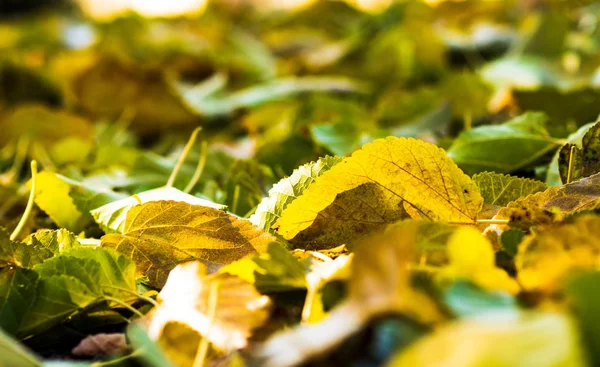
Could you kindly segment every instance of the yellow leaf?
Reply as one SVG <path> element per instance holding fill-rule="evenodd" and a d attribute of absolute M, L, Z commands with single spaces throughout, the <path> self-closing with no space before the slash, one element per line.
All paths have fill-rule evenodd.
<path fill-rule="evenodd" d="M 268 320 L 270 302 L 269 298 L 258 293 L 252 284 L 228 274 L 207 275 L 206 267 L 198 261 L 179 265 L 170 273 L 166 284 L 158 296 L 159 306 L 150 312 L 140 323 L 145 324 L 150 338 L 164 345 L 174 344 L 174 348 L 167 348 L 166 352 L 174 361 L 187 360 L 193 361 L 198 346 L 199 336 L 206 338 L 219 351 L 228 352 L 245 347 L 253 330 Z M 184 339 L 178 338 L 170 342 L 174 335 L 188 335 Z"/>
<path fill-rule="evenodd" d="M 416 216 L 431 220 L 465 223 L 473 223 L 482 205 L 483 200 L 476 185 L 448 158 L 443 150 L 432 144 L 409 138 L 387 137 L 366 145 L 319 177 L 300 197 L 288 205 L 274 227 L 286 239 L 297 245 L 321 248 L 353 242 L 365 235 L 381 228 L 388 223 Z"/>
<path fill-rule="evenodd" d="M 59 226 L 67 229 L 75 233 L 80 232 L 89 219 L 83 216 L 83 213 L 80 212 L 69 194 L 70 190 L 70 185 L 60 178 L 54 172 L 44 171 L 37 174 L 36 181 L 35 204 L 42 210 Z M 27 184 L 31 188 L 31 181 Z"/>
<path fill-rule="evenodd" d="M 537 234 L 527 236 L 519 246 L 519 251 L 515 259 L 515 264 L 518 271 L 518 279 L 525 289 L 548 291 L 553 290 L 563 278 L 577 269 L 588 270 L 598 269 L 600 262 L 600 240 L 597 234 L 600 227 L 600 218 L 593 215 L 587 215 L 576 218 L 572 223 L 564 223 L 548 229 Z"/>
<path fill-rule="evenodd" d="M 510 277 L 504 270 L 496 267 L 495 262 L 495 254 L 491 243 L 479 233 L 475 228 L 465 227 L 457 230 L 450 239 L 447 249 L 450 262 L 449 266 L 442 272 L 441 276 L 449 276 L 453 278 L 464 278 L 472 281 L 483 288 L 493 290 L 503 290 L 513 294 L 519 292 L 519 287 L 515 280 Z"/>
<path fill-rule="evenodd" d="M 138 270 L 148 276 L 153 287 L 162 287 L 170 270 L 180 263 L 192 260 L 202 260 L 220 264 L 226 264 L 252 254 L 265 252 L 270 242 L 278 242 L 275 237 L 257 228 L 249 222 L 213 208 L 173 201 L 150 201 L 150 202 L 132 207 L 127 214 L 123 234 L 108 234 L 102 237 L 102 246 L 113 248 L 131 257 L 136 263 Z"/>
<path fill-rule="evenodd" d="M 515 314 L 513 312 L 498 311 L 491 313 L 486 313 L 483 317 L 467 319 L 451 323 L 435 331 L 407 348 L 402 350 L 385 365 L 389 367 L 402 367 L 425 366 L 435 367 L 450 366 L 473 367 L 509 367 L 516 366 L 539 367 L 582 367 L 586 365 L 584 355 L 575 323 L 571 318 L 563 314 L 541 313 L 532 312 Z"/>

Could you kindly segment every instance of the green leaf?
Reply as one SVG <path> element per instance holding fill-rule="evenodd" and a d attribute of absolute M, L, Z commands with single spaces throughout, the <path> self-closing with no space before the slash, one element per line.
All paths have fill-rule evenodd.
<path fill-rule="evenodd" d="M 306 263 L 301 262 L 297 259 L 284 247 L 277 243 L 270 243 L 266 253 L 256 256 L 239 260 L 221 268 L 219 272 L 235 275 L 254 284 L 257 289 L 262 293 L 266 293 L 293 290 L 306 288 L 306 276 L 308 269 Z"/>
<path fill-rule="evenodd" d="M 545 114 L 534 112 L 528 112 L 501 125 L 490 125 L 478 127 L 462 132 L 452 145 L 448 151 L 448 156 L 469 175 L 485 171 L 494 171 L 500 173 L 508 173 L 529 167 L 555 149 L 559 147 L 559 142 L 548 134 L 544 126 L 546 119 Z"/>
<path fill-rule="evenodd" d="M 0 228 L 0 268 L 16 266 L 26 268 L 30 268 L 42 262 L 46 259 L 52 257 L 54 253 L 40 245 L 29 245 L 19 242 L 11 241 L 9 238 L 9 234 Z"/>
<path fill-rule="evenodd" d="M 40 246 L 50 251 L 56 255 L 62 252 L 81 246 L 76 236 L 72 233 L 65 229 L 52 230 L 46 229 L 42 229 L 32 234 L 28 238 L 28 244 L 35 246 Z"/>
<path fill-rule="evenodd" d="M 198 259 L 222 264 L 226 264 L 252 254 L 265 252 L 269 243 L 278 241 L 275 237 L 258 229 L 248 221 L 240 219 L 214 208 L 174 201 L 151 201 L 145 204 L 135 206 L 129 210 L 122 234 L 109 234 L 102 237 L 102 246 L 112 248 L 131 257 L 137 264 L 138 272 L 149 277 L 151 286 L 162 287 L 170 270 L 182 262 Z"/>
<path fill-rule="evenodd" d="M 135 265 L 131 259 L 111 249 L 99 248 L 82 248 L 67 251 L 44 262 L 34 267 L 42 278 L 63 275 L 76 278 L 88 288 L 92 295 L 99 297 L 107 295 L 126 301 L 137 299 L 130 293 L 136 291 Z"/>
<path fill-rule="evenodd" d="M 40 278 L 37 288 L 37 295 L 30 307 L 18 332 L 19 337 L 25 337 L 42 332 L 49 329 L 54 326 L 59 324 L 82 309 L 90 305 L 97 300 L 97 296 L 93 294 L 85 284 L 76 278 L 65 275 L 57 275 L 55 276 Z"/>
<path fill-rule="evenodd" d="M 509 230 L 503 231 L 501 235 L 500 240 L 502 247 L 509 255 L 514 256 L 517 254 L 519 244 L 521 243 L 526 233 L 518 229 L 511 229 Z"/>
<path fill-rule="evenodd" d="M 23 346 L 16 340 L 12 338 L 2 330 L 0 330 L 0 354 L 2 357 L 2 363 L 4 366 L 17 367 L 42 367 L 42 362 L 35 355 Z"/>
<path fill-rule="evenodd" d="M 444 302 L 450 309 L 452 313 L 460 317 L 468 317 L 489 312 L 501 310 L 517 310 L 518 307 L 514 298 L 505 292 L 491 292 L 483 290 L 470 282 L 462 281 L 457 281 L 446 290 L 444 294 Z"/>
<path fill-rule="evenodd" d="M 105 295 L 119 299 L 124 302 L 131 302 L 138 299 L 135 295 L 136 290 L 135 269 L 134 263 L 126 257 L 111 250 L 99 248 L 83 248 L 79 247 L 62 253 L 35 266 L 34 270 L 39 276 L 35 297 L 30 298 L 30 304 L 21 326 L 18 330 L 18 335 L 23 337 L 42 332 L 62 322 L 68 317 L 97 302 L 103 301 Z"/>
<path fill-rule="evenodd" d="M 172 363 L 167 358 L 157 344 L 151 340 L 146 332 L 139 326 L 135 324 L 130 324 L 127 329 L 127 336 L 132 345 L 135 349 L 137 353 L 140 353 L 139 357 L 144 363 L 144 365 L 151 367 L 172 367 Z"/>
<path fill-rule="evenodd" d="M 0 269 L 0 329 L 12 334 L 16 334 L 27 321 L 27 315 L 28 311 L 36 301 L 37 296 L 38 274 L 32 270 L 15 267 Z"/>
<path fill-rule="evenodd" d="M 477 184 L 486 204 L 498 206 L 505 206 L 509 203 L 518 199 L 540 191 L 544 191 L 547 187 L 546 183 L 530 179 L 522 178 L 490 172 L 484 172 L 473 176 L 473 181 Z"/>
<path fill-rule="evenodd" d="M 566 288 L 566 292 L 567 298 L 573 310 L 582 334 L 587 353 L 590 358 L 590 365 L 597 365 L 600 361 L 600 318 L 598 312 L 600 305 L 600 272 L 591 272 L 589 273 L 580 275 L 571 280 Z"/>
<path fill-rule="evenodd" d="M 269 191 L 269 195 L 262 200 L 255 212 L 249 219 L 255 225 L 265 230 L 270 231 L 272 226 L 281 215 L 288 205 L 303 193 L 314 181 L 318 177 L 341 161 L 342 157 L 336 157 L 326 156 L 315 162 L 308 163 L 297 168 L 290 176 L 283 179 L 274 185 Z"/>
<path fill-rule="evenodd" d="M 93 210 L 91 212 L 96 222 L 108 233 L 124 233 L 125 223 L 129 210 L 135 205 L 162 200 L 170 200 L 189 203 L 190 204 L 214 208 L 220 210 L 225 210 L 226 206 L 219 204 L 190 195 L 172 187 L 163 187 L 142 192 L 136 195 L 107 204 Z"/>

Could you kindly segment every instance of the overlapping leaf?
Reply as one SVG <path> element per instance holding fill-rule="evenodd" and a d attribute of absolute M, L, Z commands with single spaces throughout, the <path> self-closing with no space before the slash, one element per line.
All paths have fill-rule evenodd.
<path fill-rule="evenodd" d="M 600 123 L 597 123 L 588 129 L 582 139 L 581 146 L 573 143 L 567 143 L 559 150 L 559 170 L 561 181 L 568 184 L 569 170 L 571 166 L 571 182 L 600 172 Z M 570 153 L 573 148 L 573 154 Z"/>
<path fill-rule="evenodd" d="M 473 174 L 485 171 L 494 171 L 500 173 L 509 173 L 530 166 L 555 149 L 559 147 L 559 142 L 550 136 L 544 126 L 546 118 L 543 114 L 530 112 L 522 115 L 501 125 L 489 125 L 475 128 L 463 132 L 453 143 L 448 152 L 449 157 L 468 174 Z"/>
<path fill-rule="evenodd" d="M 214 203 L 185 193 L 172 187 L 163 187 L 142 192 L 134 196 L 129 197 L 109 203 L 93 210 L 91 212 L 96 222 L 108 233 L 116 232 L 123 233 L 124 231 L 127 214 L 132 207 L 136 205 L 159 200 L 170 200 L 184 202 L 194 205 L 200 205 L 217 209 L 225 209 L 226 206 Z"/>
<path fill-rule="evenodd" d="M 596 174 L 591 176 L 563 186 L 564 187 L 550 187 L 544 191 L 533 194 L 510 203 L 497 214 L 497 219 L 509 219 L 513 225 L 526 228 L 526 229 L 533 225 L 550 223 L 561 216 L 575 213 L 579 211 L 593 209 L 600 205 L 600 174 Z"/>
<path fill-rule="evenodd" d="M 341 161 L 343 158 L 327 156 L 315 162 L 308 163 L 299 167 L 288 177 L 283 179 L 274 185 L 269 191 L 269 196 L 263 199 L 257 208 L 255 213 L 250 217 L 250 222 L 265 230 L 270 230 L 272 225 L 275 223 L 289 204 L 304 193 L 304 192 L 314 181 L 318 177 Z"/>
<path fill-rule="evenodd" d="M 217 349 L 226 352 L 241 348 L 247 345 L 247 340 L 253 329 L 263 324 L 269 315 L 268 308 L 270 302 L 268 297 L 260 295 L 251 284 L 234 276 L 226 274 L 207 275 L 205 266 L 199 262 L 191 262 L 177 266 L 171 273 L 163 289 L 158 296 L 159 306 L 145 319 L 141 321 L 147 325 L 148 335 L 155 340 L 161 338 L 166 326 L 171 323 L 180 323 L 190 328 L 209 340 Z"/>
<path fill-rule="evenodd" d="M 309 247 L 327 247 L 355 241 L 362 236 L 394 221 L 411 217 L 421 217 L 434 220 L 468 223 L 474 222 L 483 202 L 476 185 L 436 146 L 412 139 L 389 137 L 366 145 L 322 175 L 306 190 L 302 196 L 290 204 L 276 223 L 278 233 L 294 244 Z"/>
<path fill-rule="evenodd" d="M 498 206 L 504 206 L 513 201 L 537 192 L 543 191 L 548 187 L 543 182 L 490 172 L 484 172 L 473 176 L 473 181 L 477 184 L 486 204 Z"/>
<path fill-rule="evenodd" d="M 225 264 L 242 258 L 247 255 L 266 251 L 268 244 L 277 241 L 273 236 L 260 230 L 247 221 L 235 217 L 213 208 L 174 201 L 151 201 L 147 203 L 132 207 L 127 214 L 122 234 L 109 234 L 102 237 L 102 246 L 115 249 L 129 256 L 136 262 L 139 273 L 147 275 L 152 285 L 158 287 L 164 285 L 169 271 L 182 262 L 198 259 L 221 264 Z"/>

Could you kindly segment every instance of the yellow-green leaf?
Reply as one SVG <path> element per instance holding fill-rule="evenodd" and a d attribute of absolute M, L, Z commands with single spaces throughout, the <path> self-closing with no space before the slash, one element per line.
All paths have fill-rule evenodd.
<path fill-rule="evenodd" d="M 73 200 L 69 194 L 71 189 L 69 184 L 57 176 L 57 174 L 49 171 L 44 171 L 37 174 L 36 179 L 35 203 L 41 209 L 59 226 L 76 233 L 82 230 L 89 218 L 79 211 Z"/>
<path fill-rule="evenodd" d="M 265 230 L 270 230 L 272 225 L 276 222 L 288 205 L 303 193 L 315 180 L 318 177 L 342 160 L 340 157 L 336 157 L 326 156 L 315 162 L 308 163 L 297 168 L 290 177 L 286 177 L 274 185 L 269 191 L 269 195 L 263 199 L 250 219 L 252 223 Z"/>
<path fill-rule="evenodd" d="M 473 180 L 478 186 L 486 204 L 498 206 L 504 206 L 513 201 L 537 192 L 544 191 L 548 186 L 544 183 L 539 181 L 491 172 L 483 172 L 473 176 Z"/>
<path fill-rule="evenodd" d="M 432 220 L 466 223 L 473 223 L 484 201 L 475 183 L 458 168 L 446 155 L 443 150 L 434 145 L 410 138 L 387 137 L 366 145 L 319 177 L 302 195 L 288 206 L 275 226 L 281 235 L 295 244 L 310 247 L 331 247 L 331 245 L 352 242 L 364 235 L 378 229 L 391 222 L 411 217 L 420 217 Z"/>
<path fill-rule="evenodd" d="M 269 243 L 277 241 L 275 237 L 258 229 L 248 221 L 235 217 L 217 209 L 175 201 L 153 201 L 132 207 L 127 214 L 123 234 L 109 234 L 102 237 L 102 246 L 113 248 L 128 255 L 136 262 L 138 271 L 149 277 L 151 286 L 162 287 L 170 270 L 182 262 L 198 259 L 215 263 L 226 264 L 251 254 L 265 252 Z"/>

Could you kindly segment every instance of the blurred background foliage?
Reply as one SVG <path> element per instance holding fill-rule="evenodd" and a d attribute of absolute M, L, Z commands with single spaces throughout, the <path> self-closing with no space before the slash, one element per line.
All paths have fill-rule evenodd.
<path fill-rule="evenodd" d="M 190 180 L 200 157 L 207 157 L 201 180 L 189 190 L 192 194 L 228 205 L 239 216 L 248 216 L 275 181 L 291 173 L 295 167 L 324 155 L 346 155 L 370 140 L 390 135 L 416 137 L 448 148 L 461 132 L 477 126 L 498 124 L 527 110 L 543 111 L 547 116 L 546 129 L 557 142 L 596 118 L 600 101 L 600 4 L 593 1 L 511 0 L 483 1 L 348 1 L 224 0 L 200 1 L 0 0 L 0 173 L 0 224 L 10 227 L 27 200 L 21 182 L 27 175 L 26 160 L 31 159 L 94 192 L 108 192 L 126 195 L 164 185 L 192 129 L 202 125 L 200 139 L 208 142 L 206 151 L 194 147 L 174 185 L 182 189 Z M 544 179 L 545 171 L 532 165 L 511 173 Z M 550 161 L 551 153 L 535 163 Z"/>

